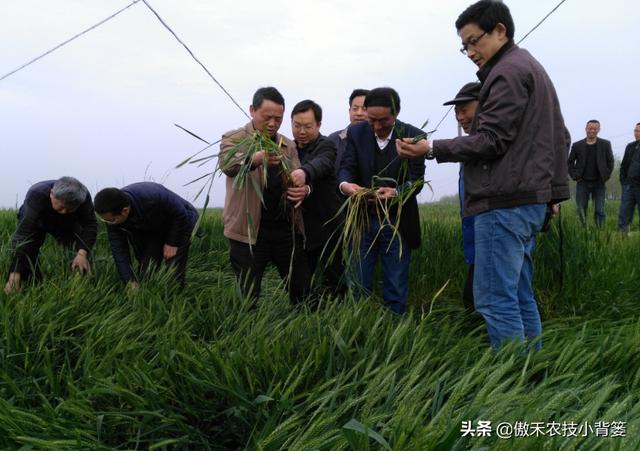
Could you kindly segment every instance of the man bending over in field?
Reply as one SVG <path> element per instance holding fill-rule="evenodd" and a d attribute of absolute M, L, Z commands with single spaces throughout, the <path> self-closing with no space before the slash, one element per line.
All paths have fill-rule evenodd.
<path fill-rule="evenodd" d="M 158 265 L 162 260 L 174 265 L 179 283 L 184 287 L 187 260 L 191 239 L 191 234 L 198 218 L 197 210 L 190 203 L 160 184 L 149 182 L 142 182 L 129 185 L 121 189 L 113 188 L 104 188 L 95 197 L 96 214 L 106 223 L 109 242 L 116 265 L 121 278 L 132 289 L 137 289 L 142 278 L 152 264 Z M 141 265 L 137 275 L 132 266 L 129 245 L 133 248 L 134 254 Z"/>
<path fill-rule="evenodd" d="M 8 280 L 4 290 L 8 294 L 20 289 L 21 282 L 32 277 L 37 281 L 41 278 L 38 262 L 38 255 L 47 233 L 51 234 L 59 243 L 77 252 L 71 263 L 72 268 L 84 273 L 89 271 L 88 256 L 96 240 L 97 226 L 90 194 L 84 185 L 73 177 L 63 177 L 56 181 L 52 180 L 37 183 L 28 190 L 23 204 L 18 211 L 18 225 L 12 241 L 13 253 Z"/>

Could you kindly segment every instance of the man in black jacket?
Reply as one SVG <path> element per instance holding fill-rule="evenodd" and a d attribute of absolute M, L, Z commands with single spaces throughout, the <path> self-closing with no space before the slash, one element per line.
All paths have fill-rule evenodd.
<path fill-rule="evenodd" d="M 336 147 L 330 140 L 319 133 L 322 119 L 322 108 L 312 100 L 304 100 L 295 105 L 291 113 L 292 130 L 301 164 L 301 168 L 294 170 L 291 174 L 295 187 L 288 189 L 288 196 L 290 200 L 301 206 L 304 220 L 305 236 L 305 248 L 308 259 L 310 273 L 313 274 L 319 262 L 324 277 L 322 282 L 335 295 L 343 294 L 346 288 L 343 278 L 344 268 L 341 249 L 336 249 L 339 236 L 339 220 L 336 215 L 340 207 L 335 171 Z"/>
<path fill-rule="evenodd" d="M 640 215 L 640 123 L 637 123 L 634 129 L 634 135 L 635 141 L 630 143 L 626 146 L 624 156 L 620 168 L 620 179 L 622 191 L 622 195 L 619 213 L 619 230 L 622 232 L 628 232 L 633 219 L 634 210 L 637 206 Z"/>
<path fill-rule="evenodd" d="M 8 281 L 5 286 L 5 293 L 19 291 L 21 282 L 33 276 L 37 281 L 40 277 L 38 254 L 48 232 L 63 246 L 74 249 L 77 253 L 71 264 L 72 268 L 84 273 L 90 271 L 88 257 L 96 240 L 97 226 L 90 194 L 85 186 L 73 177 L 63 177 L 56 181 L 52 180 L 37 183 L 28 190 L 25 200 L 18 213 L 18 225 L 12 241 L 13 253 Z"/>
<path fill-rule="evenodd" d="M 196 210 L 190 203 L 160 184 L 149 182 L 142 182 L 129 185 L 121 189 L 113 188 L 105 188 L 96 195 L 94 200 L 96 212 L 107 225 L 108 237 L 113 256 L 121 279 L 132 289 L 136 289 L 151 264 L 157 265 L 163 260 L 175 267 L 176 275 L 181 286 L 185 285 L 185 276 L 188 253 L 191 241 L 191 234 L 197 221 L 198 215 Z M 130 244 L 140 265 L 139 273 L 135 272 L 132 266 L 129 246 Z"/>
<path fill-rule="evenodd" d="M 614 159 L 610 142 L 597 136 L 600 130 L 600 122 L 593 118 L 586 123 L 586 138 L 576 142 L 572 145 L 568 160 L 568 171 L 572 179 L 576 181 L 576 200 L 578 215 L 582 223 L 586 224 L 586 212 L 590 195 L 593 199 L 595 224 L 600 228 L 604 226 L 606 217 L 605 210 L 605 183 L 610 178 L 614 164 Z"/>

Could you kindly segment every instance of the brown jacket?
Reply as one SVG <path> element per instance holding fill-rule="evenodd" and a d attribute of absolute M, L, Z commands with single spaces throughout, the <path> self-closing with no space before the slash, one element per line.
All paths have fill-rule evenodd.
<path fill-rule="evenodd" d="M 433 149 L 438 162 L 464 161 L 465 217 L 498 208 L 508 208 L 528 204 L 558 202 L 569 198 L 567 163 L 567 154 L 570 144 L 570 136 L 565 126 L 554 86 L 540 63 L 532 57 L 528 51 L 508 42 L 477 74 L 482 82 L 478 106 L 470 135 L 446 140 L 434 140 Z"/>
<path fill-rule="evenodd" d="M 236 152 L 235 164 L 231 164 L 221 169 L 226 176 L 226 192 L 223 216 L 224 228 L 224 236 L 230 239 L 249 244 L 255 244 L 260 226 L 262 207 L 260 199 L 255 190 L 255 186 L 263 186 L 262 166 L 255 167 L 248 176 L 256 182 L 248 180 L 240 190 L 234 188 L 233 183 L 248 149 L 239 149 L 235 146 L 242 140 L 251 136 L 256 132 L 251 121 L 243 127 L 225 133 L 222 138 L 218 160 L 219 165 L 228 152 L 232 151 Z M 282 135 L 277 134 L 276 143 L 282 140 L 284 153 L 289 160 L 289 166 L 292 170 L 301 166 L 297 154 L 295 143 Z"/>

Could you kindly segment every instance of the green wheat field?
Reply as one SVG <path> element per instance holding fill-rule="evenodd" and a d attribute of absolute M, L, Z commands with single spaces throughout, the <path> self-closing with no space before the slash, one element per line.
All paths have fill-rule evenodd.
<path fill-rule="evenodd" d="M 195 239 L 191 248 L 187 288 L 174 289 L 171 274 L 156 272 L 139 293 L 128 295 L 118 278 L 109 252 L 104 227 L 100 228 L 92 278 L 71 274 L 70 259 L 49 237 L 41 255 L 44 283 L 11 296 L 0 293 L 0 449 L 208 449 L 311 450 L 387 449 L 400 450 L 527 449 L 640 450 L 640 232 L 625 236 L 616 232 L 618 204 L 609 201 L 606 231 L 579 227 L 572 202 L 565 202 L 561 222 L 539 237 L 535 258 L 535 286 L 543 316 L 543 351 L 526 353 L 510 346 L 492 355 L 482 320 L 462 308 L 461 294 L 465 273 L 457 206 L 433 204 L 422 207 L 423 246 L 411 257 L 410 313 L 401 318 L 391 316 L 375 297 L 358 301 L 322 299 L 318 310 L 290 306 L 273 270 L 265 280 L 262 299 L 256 307 L 241 299 L 236 291 L 219 210 L 209 210 L 203 223 L 204 237 Z M 16 222 L 15 211 L 0 211 L 0 267 L 4 283 L 9 263 L 9 244 Z M 504 424 L 513 426 L 512 437 L 505 436 Z"/>

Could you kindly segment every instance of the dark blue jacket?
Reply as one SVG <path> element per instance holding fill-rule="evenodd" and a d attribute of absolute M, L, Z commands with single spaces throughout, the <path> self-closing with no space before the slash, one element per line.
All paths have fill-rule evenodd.
<path fill-rule="evenodd" d="M 67 244 L 75 243 L 76 250 L 83 249 L 90 253 L 96 241 L 97 225 L 91 197 L 88 193 L 85 201 L 73 213 L 61 214 L 55 211 L 51 205 L 50 192 L 56 180 L 50 180 L 37 183 L 30 187 L 20 208 L 18 214 L 18 225 L 12 241 L 15 250 L 10 267 L 11 272 L 25 273 L 30 264 L 36 264 L 28 258 L 37 254 L 45 233 L 51 234 L 58 240 Z"/>
<path fill-rule="evenodd" d="M 375 152 L 378 147 L 374 132 L 367 121 L 349 126 L 347 133 L 347 144 L 338 173 L 338 184 L 344 182 L 355 183 L 364 187 L 372 187 L 372 180 L 375 173 Z M 416 196 L 420 190 L 419 188 L 404 204 L 400 221 L 400 234 L 410 248 L 414 249 L 420 246 L 421 234 Z M 397 188 L 399 192 L 409 188 L 412 183 L 418 180 L 423 180 L 425 171 L 425 162 L 423 157 L 419 157 L 408 160 L 408 170 L 406 174 L 401 173 L 403 159 L 397 157 L 387 168 L 386 173 L 391 175 L 397 182 Z M 425 132 L 409 124 L 397 120 L 388 145 L 395 153 L 395 141 L 399 130 L 403 137 L 415 137 Z"/>
<path fill-rule="evenodd" d="M 190 237 L 198 217 L 197 211 L 193 205 L 176 194 L 159 184 L 151 182 L 139 182 L 127 186 L 121 189 L 130 198 L 130 214 L 124 223 L 115 225 L 107 224 L 107 232 L 114 259 L 121 279 L 126 282 L 135 279 L 134 273 L 131 267 L 131 260 L 129 248 L 129 242 L 133 247 L 137 255 L 143 243 L 151 239 L 160 243 L 180 247 L 189 243 Z"/>

